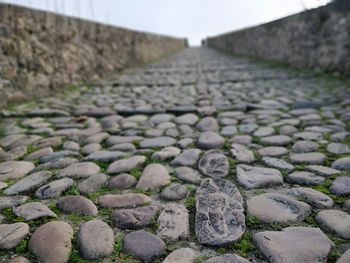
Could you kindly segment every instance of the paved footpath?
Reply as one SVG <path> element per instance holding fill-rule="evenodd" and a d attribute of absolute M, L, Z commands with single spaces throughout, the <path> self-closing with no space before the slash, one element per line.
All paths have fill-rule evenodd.
<path fill-rule="evenodd" d="M 342 81 L 289 70 L 240 58 L 235 58 L 204 48 L 190 48 L 161 61 L 107 80 L 99 85 L 75 88 L 56 96 L 20 105 L 1 111 L 0 164 L 0 257 L 2 262 L 56 262 L 175 262 L 237 263 L 252 262 L 301 263 L 330 262 L 350 262 L 350 175 L 350 137 L 349 133 L 350 109 L 350 91 Z"/>

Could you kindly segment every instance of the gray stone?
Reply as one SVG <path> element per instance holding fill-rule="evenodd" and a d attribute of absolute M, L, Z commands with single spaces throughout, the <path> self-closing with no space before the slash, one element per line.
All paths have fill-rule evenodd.
<path fill-rule="evenodd" d="M 160 137 L 153 138 L 147 139 L 145 139 L 140 142 L 140 147 L 143 148 L 153 148 L 170 146 L 174 145 L 176 143 L 176 139 L 172 138 L 173 137 L 162 136 Z"/>
<path fill-rule="evenodd" d="M 324 209 L 330 208 L 333 206 L 334 202 L 329 196 L 325 194 L 310 188 L 304 188 L 301 187 L 297 188 L 293 188 L 289 190 L 288 189 L 288 193 L 293 195 L 297 197 L 300 197 L 306 202 L 317 208 Z"/>
<path fill-rule="evenodd" d="M 201 132 L 211 131 L 215 132 L 218 131 L 219 127 L 219 126 L 215 118 L 211 117 L 204 117 L 197 123 L 196 128 Z"/>
<path fill-rule="evenodd" d="M 350 239 L 350 215 L 347 213 L 342 211 L 336 210 L 324 210 L 320 212 L 316 215 L 315 219 L 325 231 L 329 231 L 335 234 L 339 237 L 345 239 Z"/>
<path fill-rule="evenodd" d="M 237 135 L 233 137 L 232 140 L 233 143 L 236 143 L 244 145 L 249 145 L 252 141 L 252 137 L 248 135 Z"/>
<path fill-rule="evenodd" d="M 13 211 L 16 216 L 25 218 L 28 221 L 34 220 L 43 217 L 50 217 L 57 218 L 57 215 L 41 202 L 34 202 L 30 203 L 24 204 L 13 209 Z"/>
<path fill-rule="evenodd" d="M 77 152 L 73 151 L 65 150 L 61 150 L 63 151 L 58 151 L 53 153 L 49 155 L 44 156 L 38 161 L 41 163 L 45 163 L 53 161 L 57 159 L 65 158 L 70 157 L 75 157 L 79 158 L 80 156 Z"/>
<path fill-rule="evenodd" d="M 341 177 L 337 177 L 332 183 L 329 189 L 333 194 L 340 195 L 350 195 L 350 176 L 339 176 Z"/>
<path fill-rule="evenodd" d="M 327 151 L 334 154 L 346 154 L 350 153 L 350 147 L 344 144 L 338 143 L 331 143 L 327 145 Z"/>
<path fill-rule="evenodd" d="M 288 154 L 288 149 L 284 147 L 274 146 L 270 146 L 268 147 L 264 147 L 258 150 L 259 155 L 265 157 L 263 156 L 275 157 L 279 157 Z"/>
<path fill-rule="evenodd" d="M 107 173 L 110 174 L 115 174 L 119 173 L 128 172 L 132 171 L 132 170 L 140 167 L 145 163 L 147 159 L 145 156 L 137 155 L 126 159 L 124 159 L 115 161 L 108 166 Z"/>
<path fill-rule="evenodd" d="M 22 178 L 32 171 L 35 167 L 36 166 L 32 163 L 27 161 L 9 161 L 1 163 L 0 164 L 0 179 L 1 181 L 9 179 L 18 179 Z"/>
<path fill-rule="evenodd" d="M 312 141 L 299 141 L 295 143 L 292 148 L 292 151 L 296 153 L 304 153 L 313 152 L 317 150 L 318 150 L 319 146 L 318 144 Z"/>
<path fill-rule="evenodd" d="M 255 157 L 253 152 L 243 145 L 234 143 L 234 144 L 231 145 L 231 152 L 233 156 L 238 162 L 245 163 L 251 163 L 255 161 Z"/>
<path fill-rule="evenodd" d="M 207 150 L 209 149 L 218 148 L 222 148 L 224 144 L 224 138 L 218 134 L 214 132 L 208 131 L 209 132 L 204 132 L 200 134 L 197 144 L 199 148 Z"/>
<path fill-rule="evenodd" d="M 5 208 L 10 208 L 24 203 L 30 198 L 27 196 L 12 196 L 10 197 L 0 197 L 0 210 L 7 209 Z"/>
<path fill-rule="evenodd" d="M 114 233 L 112 229 L 106 223 L 99 219 L 95 219 L 87 222 L 82 225 L 79 230 L 78 239 L 78 243 L 79 249 L 81 254 L 84 259 L 93 260 L 102 258 L 110 256 L 112 254 L 114 247 Z"/>
<path fill-rule="evenodd" d="M 235 126 L 226 126 L 222 128 L 220 132 L 221 135 L 224 136 L 231 136 L 237 134 L 238 130 L 237 132 L 237 127 Z"/>
<path fill-rule="evenodd" d="M 186 186 L 178 183 L 172 183 L 172 184 L 168 186 L 161 192 L 160 197 L 165 200 L 181 200 L 187 197 L 188 193 L 188 190 Z"/>
<path fill-rule="evenodd" d="M 174 169 L 175 175 L 177 178 L 186 182 L 194 184 L 200 184 L 201 182 L 201 177 L 199 173 L 195 170 L 191 168 L 184 166 L 180 167 L 178 167 Z"/>
<path fill-rule="evenodd" d="M 180 154 L 181 150 L 179 148 L 173 147 L 166 147 L 161 150 L 162 151 L 156 152 L 152 155 L 152 159 L 155 160 L 164 161 L 175 157 Z"/>
<path fill-rule="evenodd" d="M 86 179 L 79 182 L 77 186 L 78 189 L 81 194 L 87 194 L 99 191 L 106 183 L 109 177 L 107 175 L 103 174 L 95 174 Z"/>
<path fill-rule="evenodd" d="M 52 161 L 42 164 L 36 167 L 34 171 L 49 170 L 55 169 L 54 170 L 62 169 L 74 163 L 77 163 L 78 161 L 77 159 L 73 158 L 59 158 L 61 159 L 56 159 Z"/>
<path fill-rule="evenodd" d="M 53 153 L 53 149 L 50 147 L 47 147 L 40 149 L 28 155 L 23 159 L 26 161 L 36 161 L 43 157 L 44 156 L 49 155 Z"/>
<path fill-rule="evenodd" d="M 195 259 L 200 255 L 199 252 L 196 251 L 190 248 L 179 248 L 169 254 L 162 262 L 163 263 L 194 263 Z"/>
<path fill-rule="evenodd" d="M 342 173 L 341 172 L 335 169 L 329 167 L 318 165 L 307 165 L 306 167 L 305 165 L 305 170 L 316 173 L 317 174 L 324 176 L 329 176 L 334 175 Z"/>
<path fill-rule="evenodd" d="M 195 230 L 198 240 L 201 244 L 214 245 L 222 245 L 229 244 L 240 239 L 244 233 L 246 228 L 242 197 L 240 193 L 234 184 L 224 179 L 205 179 L 197 190 L 196 195 L 196 207 Z"/>
<path fill-rule="evenodd" d="M 95 152 L 97 152 L 101 150 L 102 146 L 100 144 L 96 143 L 92 143 L 88 144 L 81 148 L 81 151 L 83 155 L 89 155 Z"/>
<path fill-rule="evenodd" d="M 152 202 L 151 198 L 146 195 L 142 194 L 138 194 L 130 193 L 129 194 L 115 195 L 110 194 L 101 196 L 99 197 L 98 202 L 102 207 L 111 208 L 116 208 L 135 207 L 141 205 L 143 205 Z"/>
<path fill-rule="evenodd" d="M 258 137 L 264 137 L 273 135 L 275 132 L 275 131 L 273 127 L 262 127 L 258 129 L 254 132 L 253 136 Z"/>
<path fill-rule="evenodd" d="M 97 151 L 92 153 L 83 159 L 86 161 L 102 162 L 109 163 L 123 158 L 127 156 L 127 154 L 123 152 L 117 151 L 108 151 L 105 150 L 101 151 Z"/>
<path fill-rule="evenodd" d="M 339 170 L 346 170 L 350 169 L 350 157 L 344 157 L 339 159 L 338 159 L 333 162 L 332 164 L 332 168 Z"/>
<path fill-rule="evenodd" d="M 67 214 L 87 215 L 96 216 L 98 212 L 98 210 L 94 203 L 90 200 L 82 196 L 77 196 L 71 195 L 73 196 L 67 196 L 63 197 L 58 200 L 57 205 L 58 209 L 62 211 Z"/>
<path fill-rule="evenodd" d="M 307 186 L 313 186 L 322 184 L 325 180 L 325 178 L 323 177 L 314 175 L 313 173 L 301 171 L 296 171 L 298 172 L 295 172 L 288 174 L 287 178 L 287 182 L 294 184 L 297 184 Z"/>
<path fill-rule="evenodd" d="M 29 228 L 28 224 L 24 223 L 15 223 L 13 224 L 1 224 L 0 227 L 0 249 L 11 249 L 17 246 L 29 233 L 30 228 Z"/>
<path fill-rule="evenodd" d="M 279 185 L 283 183 L 283 179 L 282 175 L 279 170 L 269 168 L 257 167 L 245 165 L 238 165 L 236 168 L 236 176 L 238 181 L 241 185 L 247 189 L 260 188 L 274 186 Z"/>
<path fill-rule="evenodd" d="M 347 250 L 347 251 L 342 254 L 340 258 L 335 262 L 337 263 L 346 263 L 350 262 L 350 249 Z"/>
<path fill-rule="evenodd" d="M 73 141 L 66 141 L 63 145 L 63 147 L 62 148 L 66 150 L 77 151 L 81 150 L 80 149 L 80 145 L 77 143 Z"/>
<path fill-rule="evenodd" d="M 294 154 L 289 157 L 290 161 L 296 164 L 321 164 L 328 158 L 323 153 L 315 152 L 311 152 L 309 153 Z"/>
<path fill-rule="evenodd" d="M 227 176 L 229 171 L 229 163 L 227 158 L 221 151 L 217 150 L 210 150 L 205 153 L 200 159 L 198 163 L 198 169 L 204 174 L 211 177 L 216 178 L 221 178 Z"/>
<path fill-rule="evenodd" d="M 190 114 L 185 114 L 180 116 L 175 119 L 175 123 L 179 124 L 177 125 L 186 124 L 191 126 L 195 124 L 199 119 L 195 114 L 189 113 Z"/>
<path fill-rule="evenodd" d="M 12 185 L 3 192 L 7 195 L 16 195 L 22 193 L 27 193 L 35 189 L 40 186 L 46 182 L 51 178 L 52 174 L 50 171 L 41 171 L 29 175 Z"/>
<path fill-rule="evenodd" d="M 146 206 L 132 209 L 119 209 L 113 212 L 111 216 L 111 220 L 115 223 L 117 227 L 124 229 L 131 229 L 142 228 L 147 227 L 150 223 L 155 217 L 158 211 L 158 207 L 154 205 L 148 205 L 150 206 Z"/>
<path fill-rule="evenodd" d="M 289 227 L 284 229 L 281 231 L 266 231 L 257 233 L 253 236 L 253 240 L 259 249 L 267 258 L 271 262 L 276 263 L 280 262 L 287 263 L 294 263 L 298 262 L 302 263 L 315 262 L 324 262 L 327 258 L 327 256 L 334 244 L 328 238 L 319 228 L 303 227 Z"/>
<path fill-rule="evenodd" d="M 294 166 L 287 162 L 282 159 L 279 159 L 271 157 L 264 157 L 263 156 L 262 161 L 266 166 L 279 169 L 285 170 L 289 172 L 293 171 L 295 168 Z"/>
<path fill-rule="evenodd" d="M 171 163 L 172 165 L 185 166 L 194 166 L 197 162 L 200 156 L 201 152 L 201 150 L 197 149 L 186 149 L 174 159 Z"/>
<path fill-rule="evenodd" d="M 157 235 L 164 239 L 172 241 L 177 241 L 182 240 L 187 238 L 189 234 L 189 215 L 187 210 L 185 206 L 181 204 L 168 204 L 160 214 L 158 218 L 158 224 L 159 226 L 157 231 Z"/>
<path fill-rule="evenodd" d="M 61 194 L 75 184 L 74 182 L 75 181 L 70 178 L 65 178 L 53 181 L 48 184 L 42 186 L 36 190 L 35 195 L 36 198 L 41 199 L 56 198 L 60 196 Z"/>
<path fill-rule="evenodd" d="M 322 134 L 317 132 L 297 132 L 299 133 L 294 133 L 293 136 L 294 139 L 308 140 L 312 141 L 314 140 L 319 141 L 317 140 L 322 140 L 323 138 Z"/>
<path fill-rule="evenodd" d="M 203 263 L 247 263 L 251 262 L 235 254 L 223 254 L 225 255 L 216 256 L 204 261 Z"/>
<path fill-rule="evenodd" d="M 274 136 L 270 136 L 261 138 L 260 142 L 265 145 L 274 146 L 284 146 L 288 144 L 292 141 L 292 138 L 288 136 L 284 135 L 272 135 Z"/>
<path fill-rule="evenodd" d="M 114 177 L 108 182 L 108 188 L 111 189 L 115 188 L 120 189 L 127 189 L 135 185 L 137 181 L 135 177 L 129 174 L 121 174 Z"/>
<path fill-rule="evenodd" d="M 247 200 L 247 211 L 249 215 L 259 218 L 262 222 L 267 223 L 288 223 L 301 222 L 310 214 L 311 210 L 310 206 L 303 202 L 298 201 L 293 198 L 286 195 L 273 193 L 268 193 L 255 196 Z"/>
<path fill-rule="evenodd" d="M 149 164 L 143 171 L 141 176 L 136 186 L 136 188 L 146 191 L 153 191 L 157 190 L 157 191 L 163 186 L 170 184 L 171 179 L 168 172 L 167 168 L 161 164 L 153 163 L 154 164 Z"/>
<path fill-rule="evenodd" d="M 10 259 L 8 263 L 30 263 L 30 262 L 27 258 L 20 256 L 16 256 L 18 257 L 15 257 L 11 259 Z"/>
<path fill-rule="evenodd" d="M 39 262 L 43 262 L 58 263 L 68 262 L 71 251 L 71 240 L 73 237 L 73 230 L 70 225 L 64 222 L 60 221 L 53 221 L 40 226 L 34 233 L 30 239 L 28 247 L 30 251 L 34 254 Z"/>
<path fill-rule="evenodd" d="M 92 162 L 79 162 L 81 163 L 76 163 L 72 164 L 61 170 L 57 176 L 58 178 L 69 177 L 75 179 L 82 179 L 87 178 L 93 175 L 95 175 L 99 173 L 101 169 L 99 166 Z"/>
<path fill-rule="evenodd" d="M 160 256 L 165 252 L 166 246 L 164 242 L 158 237 L 146 231 L 140 230 L 141 231 L 132 232 L 126 235 L 123 240 L 123 252 L 130 254 L 136 258 L 141 260 L 146 263 L 149 263 Z"/>

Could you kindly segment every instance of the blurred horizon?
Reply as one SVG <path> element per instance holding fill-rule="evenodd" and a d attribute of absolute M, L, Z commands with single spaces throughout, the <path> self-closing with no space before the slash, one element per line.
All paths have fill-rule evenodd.
<path fill-rule="evenodd" d="M 9 3 L 71 16 L 135 30 L 167 35 L 184 38 L 187 38 L 191 46 L 200 45 L 202 39 L 227 32 L 241 29 L 265 23 L 287 16 L 324 5 L 330 2 L 330 0 L 263 0 L 240 0 L 175 0 L 130 0 L 126 1 L 116 0 L 0 0 L 0 3 Z"/>

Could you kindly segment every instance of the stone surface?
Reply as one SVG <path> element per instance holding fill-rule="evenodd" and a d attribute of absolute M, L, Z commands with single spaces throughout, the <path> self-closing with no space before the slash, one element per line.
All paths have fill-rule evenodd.
<path fill-rule="evenodd" d="M 133 176 L 129 174 L 120 174 L 110 179 L 108 183 L 108 188 L 113 189 L 115 188 L 120 189 L 127 189 L 135 185 L 137 181 L 137 179 Z"/>
<path fill-rule="evenodd" d="M 22 178 L 35 168 L 35 166 L 32 162 L 24 161 L 8 161 L 6 162 L 0 163 L 0 180 L 2 181 L 8 179 L 17 179 Z"/>
<path fill-rule="evenodd" d="M 1 210 L 12 207 L 25 203 L 29 198 L 28 196 L 13 196 L 9 197 L 0 197 L 0 210 Z"/>
<path fill-rule="evenodd" d="M 126 172 L 129 172 L 134 169 L 138 168 L 143 165 L 146 161 L 147 158 L 144 156 L 134 156 L 127 159 L 118 160 L 110 164 L 107 171 L 108 174 L 114 174 Z"/>
<path fill-rule="evenodd" d="M 186 182 L 196 184 L 200 184 L 201 180 L 202 180 L 200 174 L 195 170 L 191 168 L 183 166 L 184 167 L 179 167 L 175 168 L 175 174 L 177 178 Z"/>
<path fill-rule="evenodd" d="M 186 198 L 188 195 L 188 190 L 186 186 L 178 183 L 173 183 L 171 184 L 165 188 L 163 190 L 160 195 L 161 199 L 166 200 L 170 200 L 168 201 L 175 200 L 180 200 Z"/>
<path fill-rule="evenodd" d="M 268 258 L 269 262 L 283 262 L 287 263 L 302 262 L 321 262 L 326 260 L 327 256 L 334 244 L 328 238 L 319 228 L 303 227 L 290 227 L 282 229 L 282 231 L 266 231 L 257 233 L 253 236 L 253 240 L 256 244 L 259 250 Z"/>
<path fill-rule="evenodd" d="M 350 239 L 350 215 L 347 213 L 342 211 L 336 210 L 323 210 L 316 215 L 315 220 L 320 224 L 321 228 L 327 231 L 329 231 L 344 239 Z"/>
<path fill-rule="evenodd" d="M 284 223 L 301 222 L 306 217 L 310 214 L 311 210 L 310 206 L 303 202 L 298 201 L 295 199 L 283 194 L 268 193 L 253 197 L 247 200 L 247 211 L 249 215 L 259 218 L 259 220 L 265 223 Z"/>
<path fill-rule="evenodd" d="M 329 196 L 325 194 L 310 188 L 304 188 L 301 187 L 297 188 L 293 188 L 287 191 L 289 193 L 297 197 L 301 197 L 303 199 L 308 203 L 317 208 L 325 209 L 330 208 L 333 206 L 334 202 Z"/>
<path fill-rule="evenodd" d="M 204 175 L 209 176 L 215 178 L 221 178 L 227 176 L 229 171 L 229 165 L 227 157 L 221 151 L 217 150 L 210 150 L 212 151 L 207 151 L 200 159 L 198 163 L 198 167 L 199 169 Z"/>
<path fill-rule="evenodd" d="M 194 166 L 197 162 L 200 156 L 201 152 L 199 149 L 186 149 L 174 159 L 171 163 L 172 165 L 185 166 Z"/>
<path fill-rule="evenodd" d="M 28 224 L 24 223 L 15 223 L 13 224 L 1 224 L 0 227 L 0 247 L 2 250 L 11 249 L 18 245 L 29 233 L 29 228 Z"/>
<path fill-rule="evenodd" d="M 169 137 L 164 136 L 162 137 L 153 138 L 149 139 L 145 139 L 140 142 L 140 147 L 143 148 L 153 148 L 170 146 L 174 145 L 176 142 L 175 138 Z"/>
<path fill-rule="evenodd" d="M 95 174 L 86 179 L 79 182 L 77 186 L 78 189 L 81 194 L 87 194 L 99 191 L 106 183 L 108 179 L 108 176 L 104 174 Z"/>
<path fill-rule="evenodd" d="M 25 218 L 28 221 L 34 220 L 43 217 L 50 217 L 57 218 L 57 215 L 52 211 L 45 205 L 43 203 L 37 202 L 33 202 L 31 203 L 27 203 L 17 207 L 13 209 L 13 211 L 16 216 Z"/>
<path fill-rule="evenodd" d="M 104 195 L 99 197 L 98 202 L 102 207 L 111 208 L 117 208 L 132 207 L 140 205 L 143 205 L 148 203 L 151 202 L 151 198 L 143 194 L 134 194 L 130 193 L 130 194 L 115 195 L 109 194 L 111 195 Z"/>
<path fill-rule="evenodd" d="M 195 230 L 198 241 L 202 244 L 215 245 L 223 245 L 228 244 L 240 239 L 246 230 L 244 212 L 241 194 L 233 183 L 223 179 L 205 179 L 196 192 L 196 209 Z"/>
<path fill-rule="evenodd" d="M 73 230 L 70 225 L 64 222 L 60 221 L 54 221 L 45 224 L 39 227 L 34 233 L 29 240 L 28 249 L 36 256 L 39 261 L 46 262 L 51 262 L 55 263 L 68 262 L 69 257 L 71 250 L 71 240 L 73 236 Z"/>
<path fill-rule="evenodd" d="M 57 198 L 58 197 L 65 191 L 75 184 L 73 180 L 70 178 L 64 178 L 57 180 L 53 181 L 48 184 L 42 186 L 35 191 L 35 197 L 39 198 L 40 199 Z"/>
<path fill-rule="evenodd" d="M 82 254 L 83 258 L 91 260 L 107 257 L 112 254 L 114 247 L 114 233 L 112 229 L 106 223 L 99 219 L 95 219 L 87 222 L 82 225 L 79 230 L 78 239 L 78 244 L 81 255 Z"/>
<path fill-rule="evenodd" d="M 156 215 L 158 211 L 158 207 L 154 205 L 149 205 L 151 206 L 146 206 L 133 209 L 119 209 L 113 212 L 111 216 L 111 220 L 115 223 L 117 227 L 124 229 L 132 229 L 141 228 L 145 227 L 149 225 L 151 221 Z"/>
<path fill-rule="evenodd" d="M 71 214 L 71 213 L 79 215 L 87 215 L 96 216 L 98 212 L 98 210 L 94 203 L 90 200 L 84 197 L 80 196 L 67 196 L 60 198 L 57 203 L 57 205 L 58 209 L 64 212 L 64 213 Z"/>
<path fill-rule="evenodd" d="M 278 170 L 269 168 L 257 167 L 245 165 L 238 165 L 236 168 L 236 176 L 238 181 L 241 185 L 247 189 L 259 188 L 279 185 L 283 183 L 283 178 L 281 174 Z"/>
<path fill-rule="evenodd" d="M 140 259 L 144 262 L 152 262 L 153 259 L 155 259 L 164 253 L 166 248 L 165 243 L 158 237 L 148 232 L 144 231 L 135 231 L 137 232 L 132 232 L 126 235 L 123 240 L 123 251 L 130 254 L 136 258 Z"/>
<path fill-rule="evenodd" d="M 251 262 L 237 255 L 233 254 L 223 254 L 225 255 L 217 256 L 216 256 L 204 261 L 204 263 L 246 263 Z"/>
<path fill-rule="evenodd" d="M 243 145 L 237 144 L 232 144 L 231 147 L 231 152 L 233 156 L 238 162 L 243 163 L 251 163 L 255 161 L 255 157 L 253 152 Z"/>
<path fill-rule="evenodd" d="M 287 175 L 287 182 L 294 184 L 296 184 L 308 186 L 320 185 L 321 184 L 325 181 L 325 178 L 320 176 L 317 176 L 312 173 L 308 172 L 294 172 Z"/>
<path fill-rule="evenodd" d="M 201 134 L 198 140 L 197 144 L 199 148 L 207 150 L 210 149 L 218 148 L 222 148 L 224 144 L 224 138 L 217 134 L 217 133 L 209 131 L 201 133 Z"/>
<path fill-rule="evenodd" d="M 338 159 L 333 162 L 332 164 L 332 168 L 339 170 L 346 170 L 350 169 L 350 157 L 344 157 L 339 159 Z"/>
<path fill-rule="evenodd" d="M 150 164 L 144 169 L 140 178 L 136 186 L 136 188 L 146 191 L 155 191 L 160 189 L 161 187 L 169 184 L 171 179 L 169 175 L 168 171 L 166 167 L 160 164 Z"/>
<path fill-rule="evenodd" d="M 162 262 L 163 263 L 175 263 L 179 262 L 186 263 L 193 263 L 198 256 L 199 256 L 199 252 L 196 251 L 190 248 L 179 248 L 169 254 Z"/>
<path fill-rule="evenodd" d="M 78 179 L 87 178 L 100 172 L 100 167 L 94 163 L 92 162 L 83 162 L 79 163 L 76 163 L 72 164 L 65 168 L 60 171 L 58 175 L 58 178 L 68 177 Z"/>
<path fill-rule="evenodd" d="M 333 194 L 340 195 L 350 195 L 350 176 L 339 176 L 341 177 L 337 177 L 332 183 L 329 189 Z"/>
<path fill-rule="evenodd" d="M 306 153 L 294 154 L 290 156 L 290 159 L 292 163 L 299 164 L 321 164 L 325 161 L 326 157 L 323 153 L 313 152 L 309 153 Z"/>

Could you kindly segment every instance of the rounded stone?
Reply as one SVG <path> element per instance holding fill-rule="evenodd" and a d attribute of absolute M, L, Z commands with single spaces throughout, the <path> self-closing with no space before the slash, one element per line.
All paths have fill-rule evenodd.
<path fill-rule="evenodd" d="M 58 178 L 67 177 L 78 179 L 87 178 L 91 176 L 99 173 L 101 169 L 99 166 L 92 162 L 79 162 L 81 163 L 76 163 L 72 164 L 65 168 L 60 171 L 58 175 Z"/>
<path fill-rule="evenodd" d="M 340 170 L 346 170 L 350 169 L 350 157 L 344 157 L 339 159 L 338 159 L 333 162 L 332 164 L 332 168 Z"/>
<path fill-rule="evenodd" d="M 150 191 L 159 190 L 161 187 L 169 184 L 171 180 L 167 168 L 161 164 L 153 163 L 154 164 L 149 164 L 143 171 L 141 176 L 136 186 L 136 188 L 141 189 L 145 191 Z"/>
<path fill-rule="evenodd" d="M 224 138 L 218 134 L 214 132 L 208 131 L 209 132 L 204 132 L 200 134 L 197 144 L 199 148 L 208 150 L 209 149 L 218 148 L 222 148 L 224 144 Z"/>
<path fill-rule="evenodd" d="M 42 203 L 38 202 L 34 202 L 30 203 L 24 204 L 13 209 L 14 214 L 19 217 L 22 217 L 29 221 L 37 219 L 43 217 L 52 217 L 57 218 L 57 215 L 46 206 Z"/>
<path fill-rule="evenodd" d="M 186 182 L 194 184 L 200 184 L 201 180 L 201 177 L 197 171 L 189 167 L 181 166 L 183 167 L 176 167 L 174 171 L 177 178 Z"/>
<path fill-rule="evenodd" d="M 100 196 L 98 199 L 98 203 L 103 207 L 110 208 L 116 208 L 133 207 L 146 204 L 151 202 L 152 200 L 149 196 L 142 194 L 138 194 L 130 193 L 128 194 L 116 195 L 112 195 L 112 194 Z"/>
<path fill-rule="evenodd" d="M 201 150 L 197 149 L 186 149 L 174 159 L 171 163 L 172 165 L 185 166 L 194 166 L 197 162 L 200 156 L 201 152 Z"/>
<path fill-rule="evenodd" d="M 296 164 L 321 164 L 328 158 L 323 153 L 313 152 L 309 152 L 311 153 L 307 153 L 295 154 L 291 155 L 290 158 L 291 162 L 295 163 Z"/>
<path fill-rule="evenodd" d="M 70 178 L 65 178 L 53 181 L 48 184 L 42 186 L 36 190 L 35 195 L 38 199 L 42 199 L 55 198 L 59 197 L 62 193 L 75 184 L 74 180 Z"/>
<path fill-rule="evenodd" d="M 165 243 L 158 237 L 146 231 L 140 230 L 141 231 L 132 232 L 126 235 L 123 240 L 123 252 L 130 254 L 136 258 L 148 263 L 162 255 L 165 251 L 166 247 Z"/>
<path fill-rule="evenodd" d="M 16 223 L 12 224 L 0 224 L 0 249 L 11 249 L 15 247 L 29 234 L 29 229 L 30 231 L 29 225 L 25 223 Z"/>
<path fill-rule="evenodd" d="M 158 207 L 154 205 L 148 205 L 150 206 L 146 206 L 132 209 L 119 209 L 113 212 L 111 216 L 111 220 L 115 223 L 117 227 L 124 229 L 132 229 L 141 228 L 145 227 L 149 225 L 151 221 L 156 215 L 158 211 Z"/>
<path fill-rule="evenodd" d="M 78 239 L 78 243 L 79 249 L 81 254 L 84 259 L 93 260 L 102 258 L 110 256 L 113 252 L 114 246 L 114 233 L 112 229 L 106 223 L 99 219 L 95 219 L 87 222 L 82 225 L 79 230 Z"/>
<path fill-rule="evenodd" d="M 193 263 L 198 256 L 200 255 L 199 252 L 196 251 L 190 248 L 179 248 L 181 249 L 177 249 L 169 254 L 162 262 L 163 263 Z"/>
<path fill-rule="evenodd" d="M 275 146 L 284 146 L 288 144 L 292 141 L 292 138 L 288 136 L 284 135 L 274 135 L 272 136 L 264 137 L 260 140 L 262 144 L 266 145 Z"/>
<path fill-rule="evenodd" d="M 200 159 L 198 163 L 198 169 L 204 174 L 211 177 L 216 178 L 221 178 L 227 176 L 229 171 L 229 163 L 227 157 L 220 151 L 216 150 L 212 150 L 207 152 L 200 158 Z"/>
<path fill-rule="evenodd" d="M 282 194 L 268 193 L 256 196 L 255 196 L 247 200 L 247 211 L 249 215 L 254 216 L 258 218 L 263 222 L 268 223 L 283 223 L 302 222 L 304 218 L 308 216 L 311 211 L 311 207 L 305 203 L 298 201 L 291 197 Z"/>
<path fill-rule="evenodd" d="M 20 256 L 16 256 L 18 257 L 12 258 L 12 259 L 7 262 L 9 263 L 30 263 L 30 262 L 27 258 Z"/>
<path fill-rule="evenodd" d="M 173 183 L 167 187 L 162 191 L 160 195 L 161 199 L 168 200 L 181 200 L 187 197 L 188 193 L 188 190 L 186 186 L 178 183 Z"/>
<path fill-rule="evenodd" d="M 292 148 L 293 152 L 298 153 L 304 153 L 313 152 L 319 148 L 319 145 L 316 143 L 312 141 L 299 141 L 295 143 Z"/>
<path fill-rule="evenodd" d="M 66 196 L 64 197 L 63 197 L 58 200 L 57 205 L 58 209 L 68 214 L 87 215 L 96 216 L 98 212 L 98 210 L 94 203 L 90 200 L 82 196 Z"/>
<path fill-rule="evenodd" d="M 333 194 L 340 195 L 350 195 L 350 176 L 339 176 L 341 177 L 337 177 L 332 183 L 329 189 Z"/>
<path fill-rule="evenodd" d="M 127 189 L 135 185 L 137 181 L 137 179 L 133 176 L 129 174 L 121 174 L 112 178 L 108 183 L 108 188 L 111 189 L 117 188 L 122 190 Z"/>
<path fill-rule="evenodd" d="M 137 155 L 129 158 L 115 161 L 108 166 L 107 173 L 110 174 L 115 174 L 119 173 L 128 172 L 132 171 L 132 170 L 140 167 L 145 163 L 147 159 L 146 157 L 141 155 Z"/>
<path fill-rule="evenodd" d="M 322 184 L 325 180 L 325 178 L 323 177 L 314 175 L 313 173 L 301 171 L 297 171 L 289 174 L 288 173 L 287 180 L 289 183 L 302 185 L 309 186 L 313 186 Z"/>
<path fill-rule="evenodd" d="M 95 174 L 97 175 L 93 175 L 86 179 L 79 182 L 77 186 L 80 193 L 83 194 L 88 194 L 90 193 L 99 191 L 105 184 L 107 181 L 109 177 L 107 175 L 103 174 Z"/>
<path fill-rule="evenodd" d="M 333 206 L 334 202 L 329 196 L 316 190 L 309 188 L 297 187 L 299 188 L 293 188 L 289 190 L 288 189 L 288 193 L 294 195 L 294 196 L 303 198 L 306 202 L 317 208 L 324 209 L 330 208 Z"/>
<path fill-rule="evenodd" d="M 35 168 L 35 166 L 32 162 L 24 161 L 9 161 L 1 163 L 0 164 L 0 180 L 3 181 L 9 179 L 17 179 L 22 178 L 25 176 Z"/>
<path fill-rule="evenodd" d="M 341 238 L 346 239 L 350 239 L 350 215 L 347 213 L 342 211 L 336 210 L 324 210 L 320 212 L 316 215 L 315 219 L 320 225 L 323 230 L 332 232 Z"/>
<path fill-rule="evenodd" d="M 284 147 L 276 146 L 267 146 L 269 147 L 264 147 L 258 150 L 259 155 L 265 157 L 263 156 L 275 157 L 279 157 L 288 154 L 288 149 Z"/>
<path fill-rule="evenodd" d="M 147 139 L 145 139 L 140 142 L 140 147 L 143 148 L 153 148 L 170 146 L 174 145 L 176 143 L 176 139 L 172 138 L 173 137 L 162 136 L 160 137 L 153 138 Z"/>
<path fill-rule="evenodd" d="M 28 247 L 31 252 L 36 256 L 38 261 L 44 262 L 57 263 L 63 263 L 68 262 L 71 251 L 71 240 L 73 236 L 73 230 L 70 225 L 64 222 L 60 221 L 53 221 L 40 226 L 34 233 L 30 239 Z"/>

